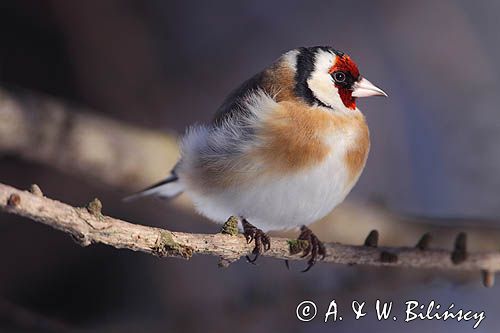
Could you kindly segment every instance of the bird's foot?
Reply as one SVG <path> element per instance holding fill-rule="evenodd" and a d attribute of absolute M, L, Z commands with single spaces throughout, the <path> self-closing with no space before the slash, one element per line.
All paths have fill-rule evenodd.
<path fill-rule="evenodd" d="M 269 236 L 260 229 L 257 228 L 251 224 L 245 219 L 242 219 L 243 232 L 248 244 L 254 240 L 255 246 L 252 252 L 255 256 L 252 260 L 248 255 L 246 257 L 249 263 L 254 263 L 258 259 L 261 254 L 270 249 L 271 244 Z"/>
<path fill-rule="evenodd" d="M 302 258 L 306 257 L 310 254 L 310 257 L 307 263 L 308 266 L 301 272 L 306 272 L 310 270 L 312 266 L 314 266 L 317 261 L 325 258 L 326 252 L 325 248 L 322 242 L 318 238 L 310 229 L 305 226 L 301 226 L 301 233 L 298 238 L 298 240 L 304 240 L 308 241 L 308 245 L 303 251 Z"/>

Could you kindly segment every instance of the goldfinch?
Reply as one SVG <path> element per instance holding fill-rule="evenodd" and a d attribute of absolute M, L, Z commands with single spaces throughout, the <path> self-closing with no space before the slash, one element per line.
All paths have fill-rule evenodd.
<path fill-rule="evenodd" d="M 369 130 L 364 116 L 356 106 L 356 98 L 387 94 L 360 75 L 358 68 L 348 55 L 331 47 L 318 46 L 297 48 L 284 54 L 268 67 L 243 83 L 227 97 L 216 113 L 212 123 L 194 126 L 188 129 L 181 142 L 181 157 L 169 177 L 132 197 L 151 195 L 168 198 L 186 192 L 192 200 L 198 212 L 214 222 L 223 223 L 231 216 L 239 216 L 247 242 L 255 241 L 252 263 L 271 246 L 267 231 L 301 227 L 300 239 L 310 241 L 303 256 L 310 256 L 306 271 L 326 253 L 322 244 L 306 226 L 324 217 L 343 201 L 355 184 L 364 168 L 370 147 Z"/>

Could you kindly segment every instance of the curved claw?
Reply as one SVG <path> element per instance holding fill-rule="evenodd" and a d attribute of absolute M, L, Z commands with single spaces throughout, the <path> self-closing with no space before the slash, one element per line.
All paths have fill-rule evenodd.
<path fill-rule="evenodd" d="M 255 255 L 254 259 L 252 259 L 247 255 L 245 256 L 247 261 L 248 262 L 254 265 L 256 265 L 256 263 L 255 263 L 258 258 L 261 255 L 259 253 L 255 254 Z"/>
<path fill-rule="evenodd" d="M 304 273 L 307 272 L 314 266 L 315 262 L 312 262 L 308 261 L 308 267 L 307 265 L 306 269 L 305 269 L 300 272 Z"/>
<path fill-rule="evenodd" d="M 246 258 L 249 263 L 255 264 L 256 260 L 259 258 L 262 253 L 270 249 L 271 245 L 270 237 L 260 229 L 259 229 L 252 225 L 246 220 L 242 218 L 242 222 L 244 233 L 245 238 L 249 244 L 253 241 L 255 242 L 255 246 L 252 252 L 255 256 L 252 260 L 247 254 Z"/>
<path fill-rule="evenodd" d="M 307 267 L 301 272 L 306 272 L 310 270 L 314 266 L 318 259 L 323 260 L 326 255 L 326 250 L 323 244 L 311 230 L 304 226 L 301 226 L 301 233 L 298 238 L 298 240 L 307 240 L 309 244 L 303 251 L 301 258 L 304 258 L 310 255 L 310 258 L 307 263 Z"/>
<path fill-rule="evenodd" d="M 254 239 L 254 235 L 252 234 L 248 234 L 250 235 L 245 234 L 245 239 L 246 237 L 247 244 L 250 244 Z"/>

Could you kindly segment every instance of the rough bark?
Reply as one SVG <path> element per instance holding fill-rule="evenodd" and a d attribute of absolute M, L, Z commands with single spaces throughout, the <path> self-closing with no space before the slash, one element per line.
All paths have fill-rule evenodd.
<path fill-rule="evenodd" d="M 243 236 L 237 234 L 234 226 L 226 225 L 223 232 L 216 234 L 199 234 L 180 232 L 134 224 L 101 214 L 101 203 L 96 199 L 83 208 L 78 208 L 44 197 L 39 188 L 33 187 L 27 192 L 0 183 L 0 210 L 31 219 L 70 234 L 79 244 L 86 246 L 95 243 L 102 243 L 117 248 L 143 252 L 159 256 L 178 257 L 188 259 L 194 254 L 203 254 L 221 257 L 221 264 L 226 265 L 252 252 L 252 244 L 248 244 Z M 410 267 L 424 269 L 474 270 L 488 272 L 494 272 L 500 269 L 500 252 L 486 252 L 470 253 L 466 252 L 465 234 L 460 234 L 457 238 L 454 250 L 430 249 L 428 239 L 421 240 L 416 247 L 378 247 L 372 236 L 369 242 L 362 246 L 333 243 L 325 244 L 327 254 L 323 262 L 342 264 L 357 264 L 377 266 Z M 269 257 L 292 260 L 305 260 L 300 253 L 291 255 L 291 247 L 295 250 L 304 245 L 288 239 L 273 237 L 271 241 L 271 249 L 263 254 Z M 490 281 L 492 273 L 488 274 Z"/>

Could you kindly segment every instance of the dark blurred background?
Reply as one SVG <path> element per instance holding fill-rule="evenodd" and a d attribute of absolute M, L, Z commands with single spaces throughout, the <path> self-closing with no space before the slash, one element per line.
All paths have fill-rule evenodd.
<path fill-rule="evenodd" d="M 73 1 L 1 0 L 0 5 L 0 81 L 3 86 L 42 92 L 91 108 L 108 117 L 144 127 L 181 134 L 190 123 L 207 121 L 230 90 L 288 50 L 300 46 L 331 45 L 350 54 L 367 78 L 388 92 L 390 98 L 359 100 L 371 128 L 372 148 L 366 169 L 347 203 L 315 227 L 323 240 L 361 243 L 370 229 L 383 229 L 381 241 L 387 245 L 411 245 L 424 230 L 436 231 L 438 244 L 450 247 L 456 230 L 471 231 L 472 249 L 498 249 L 500 202 L 500 64 L 500 1 L 252 1 Z M 354 298 L 372 302 L 377 298 L 403 304 L 407 299 L 434 300 L 446 306 L 452 301 L 464 308 L 486 311 L 486 319 L 476 332 L 489 332 L 499 324 L 497 288 L 489 291 L 481 286 L 478 274 L 317 265 L 309 274 L 300 274 L 301 265 L 295 263 L 289 273 L 280 261 L 263 259 L 256 268 L 241 261 L 226 269 L 218 269 L 216 258 L 198 256 L 187 262 L 174 259 L 158 259 L 147 255 L 100 246 L 78 247 L 65 235 L 38 224 L 0 214 L 0 331 L 192 332 L 233 331 L 351 332 L 369 329 L 373 332 L 471 331 L 471 322 L 376 322 L 373 314 L 364 320 L 324 324 L 321 319 L 302 324 L 295 317 L 295 305 L 308 298 L 325 308 L 333 298 L 346 308 Z M 218 228 L 190 211 L 150 199 L 140 205 L 121 203 L 122 191 L 20 159 L 13 154 L 0 156 L 0 182 L 23 188 L 34 182 L 41 185 L 47 195 L 80 206 L 96 195 L 105 202 L 105 213 L 131 221 L 185 231 L 216 232 Z"/>

